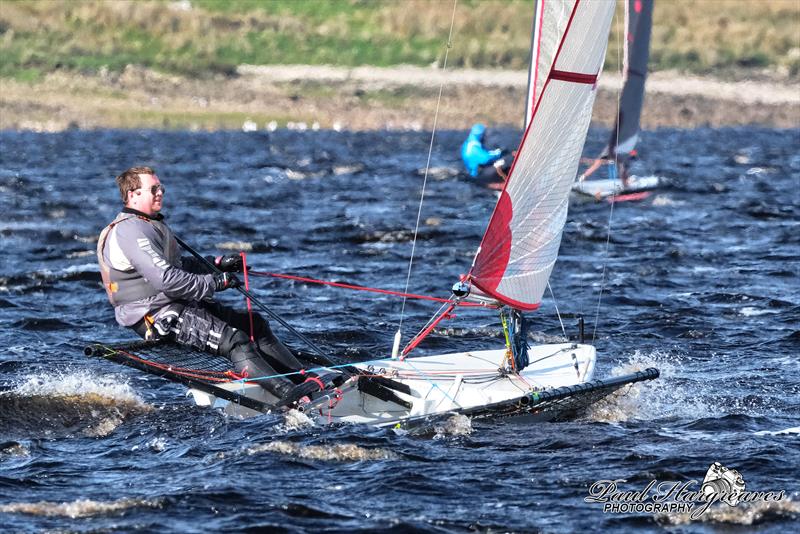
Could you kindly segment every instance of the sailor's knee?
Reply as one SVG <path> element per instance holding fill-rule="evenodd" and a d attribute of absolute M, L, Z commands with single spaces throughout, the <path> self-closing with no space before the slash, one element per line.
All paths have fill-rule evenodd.
<path fill-rule="evenodd" d="M 248 344 L 250 341 L 249 337 L 241 330 L 231 327 L 227 327 L 223 329 L 219 347 L 219 353 L 224 356 L 229 356 L 234 349 L 238 346 Z"/>

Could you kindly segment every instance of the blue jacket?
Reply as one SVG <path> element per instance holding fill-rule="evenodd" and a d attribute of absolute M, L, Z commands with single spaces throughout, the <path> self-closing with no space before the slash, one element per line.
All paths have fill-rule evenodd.
<path fill-rule="evenodd" d="M 472 126 L 470 133 L 466 141 L 462 144 L 461 151 L 461 156 L 465 166 L 472 177 L 478 177 L 479 167 L 493 163 L 500 158 L 502 154 L 502 150 L 498 148 L 490 151 L 486 150 L 483 146 L 483 140 L 486 129 L 484 125 L 479 123 Z"/>

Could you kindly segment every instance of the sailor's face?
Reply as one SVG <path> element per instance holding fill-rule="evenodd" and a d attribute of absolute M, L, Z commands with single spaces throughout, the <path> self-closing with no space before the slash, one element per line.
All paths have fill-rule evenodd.
<path fill-rule="evenodd" d="M 162 208 L 164 189 L 161 185 L 159 178 L 155 175 L 147 174 L 139 174 L 141 187 L 130 193 L 130 199 L 129 206 L 139 211 L 148 215 L 156 215 Z"/>

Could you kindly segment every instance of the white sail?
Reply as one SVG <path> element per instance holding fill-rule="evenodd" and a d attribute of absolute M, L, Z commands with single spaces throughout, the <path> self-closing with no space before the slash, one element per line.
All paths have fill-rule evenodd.
<path fill-rule="evenodd" d="M 598 75 L 602 69 L 615 0 L 538 0 L 536 14 L 541 20 L 534 24 L 536 57 L 532 65 L 532 115 L 516 157 L 475 259 L 469 279 L 477 289 L 501 302 L 522 310 L 537 309 L 556 259 L 567 214 L 569 192 L 576 173 L 591 116 Z"/>

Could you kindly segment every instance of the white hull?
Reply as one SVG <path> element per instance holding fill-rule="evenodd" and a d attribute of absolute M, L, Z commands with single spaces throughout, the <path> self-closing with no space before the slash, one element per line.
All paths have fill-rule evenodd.
<path fill-rule="evenodd" d="M 341 387 L 342 396 L 332 408 L 333 399 L 317 400 L 306 413 L 318 423 L 352 423 L 386 426 L 454 412 L 476 412 L 485 407 L 516 400 L 523 400 L 532 393 L 565 386 L 574 386 L 591 380 L 594 374 L 596 354 L 594 346 L 564 343 L 535 346 L 529 350 L 529 365 L 519 375 L 499 373 L 499 369 L 504 366 L 505 350 L 486 350 L 410 358 L 403 361 L 387 359 L 353 364 L 358 368 L 383 376 L 408 387 L 411 393 L 390 390 L 396 397 L 410 404 L 410 409 L 397 403 L 381 400 L 373 395 L 358 390 L 356 378 L 352 378 Z M 198 390 L 190 390 L 198 405 L 221 407 L 228 413 L 246 417 L 261 413 Z M 276 402 L 264 389 L 253 383 L 229 383 L 218 386 L 244 396 L 270 403 Z"/>
<path fill-rule="evenodd" d="M 659 187 L 662 182 L 662 178 L 658 176 L 653 175 L 649 176 L 630 176 L 627 186 L 623 186 L 621 179 L 612 179 L 586 180 L 581 182 L 577 182 L 572 186 L 572 190 L 577 193 L 600 199 L 615 195 L 639 192 L 653 189 Z"/>

